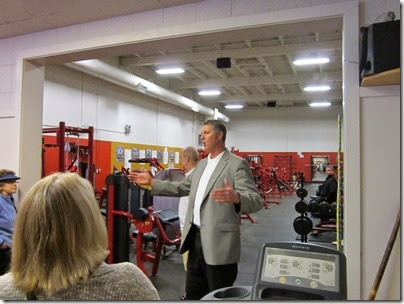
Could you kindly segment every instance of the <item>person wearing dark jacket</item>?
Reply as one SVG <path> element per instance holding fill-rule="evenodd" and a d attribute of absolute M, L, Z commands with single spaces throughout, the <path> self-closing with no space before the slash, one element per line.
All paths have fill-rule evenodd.
<path fill-rule="evenodd" d="M 323 184 L 319 186 L 319 188 L 317 192 L 318 197 L 314 200 L 318 203 L 325 201 L 331 204 L 331 203 L 336 202 L 337 194 L 337 181 L 335 175 L 336 174 L 335 170 L 333 166 L 327 166 L 326 169 L 326 173 L 327 177 Z"/>

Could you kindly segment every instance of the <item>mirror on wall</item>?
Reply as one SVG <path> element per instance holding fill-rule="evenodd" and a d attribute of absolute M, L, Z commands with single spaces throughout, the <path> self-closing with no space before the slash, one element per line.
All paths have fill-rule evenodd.
<path fill-rule="evenodd" d="M 311 165 L 312 181 L 315 182 L 323 182 L 326 178 L 326 167 L 330 164 L 328 156 L 312 156 L 311 159 Z"/>

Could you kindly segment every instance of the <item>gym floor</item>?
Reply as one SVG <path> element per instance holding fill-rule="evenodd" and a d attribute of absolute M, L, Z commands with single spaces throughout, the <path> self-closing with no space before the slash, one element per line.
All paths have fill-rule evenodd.
<path fill-rule="evenodd" d="M 247 219 L 242 219 L 241 230 L 241 240 L 242 244 L 241 255 L 241 259 L 238 265 L 238 275 L 234 285 L 252 285 L 254 278 L 256 263 L 258 258 L 259 250 L 264 243 L 282 241 L 300 241 L 300 236 L 294 231 L 293 224 L 294 219 L 299 215 L 295 210 L 295 203 L 300 200 L 294 193 L 293 195 L 285 196 L 280 204 L 270 203 L 268 209 L 263 209 L 258 212 L 250 215 L 257 223 L 252 223 Z M 159 293 L 161 300 L 180 300 L 180 297 L 184 294 L 186 273 L 183 266 L 182 257 L 174 247 L 169 248 L 166 257 L 161 259 L 159 266 L 157 275 L 152 277 L 151 280 Z M 306 184 L 305 187 L 309 193 L 305 200 L 309 201 L 311 195 L 315 195 L 315 192 L 319 184 Z M 323 236 L 315 239 L 309 237 L 309 241 L 313 242 L 326 240 L 328 239 Z M 145 264 L 148 270 L 151 270 L 151 263 L 146 262 Z M 321 242 L 320 244 L 334 246 L 329 243 Z M 133 246 L 132 245 L 130 255 L 132 258 L 133 252 Z M 136 258 L 133 257 L 131 262 L 136 263 Z M 313 219 L 313 225 L 317 224 L 316 219 Z"/>

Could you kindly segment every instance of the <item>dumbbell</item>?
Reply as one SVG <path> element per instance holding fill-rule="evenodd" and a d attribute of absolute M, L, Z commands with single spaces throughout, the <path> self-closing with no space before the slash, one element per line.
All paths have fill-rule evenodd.
<path fill-rule="evenodd" d="M 319 207 L 318 203 L 314 200 L 311 200 L 308 205 L 307 211 L 310 212 L 317 212 L 319 211 Z"/>
<path fill-rule="evenodd" d="M 330 206 L 331 214 L 336 214 L 337 208 L 337 203 L 335 202 L 331 203 Z"/>
<path fill-rule="evenodd" d="M 328 202 L 324 201 L 318 204 L 320 213 L 325 214 L 329 214 L 331 210 L 330 208 L 330 204 Z"/>

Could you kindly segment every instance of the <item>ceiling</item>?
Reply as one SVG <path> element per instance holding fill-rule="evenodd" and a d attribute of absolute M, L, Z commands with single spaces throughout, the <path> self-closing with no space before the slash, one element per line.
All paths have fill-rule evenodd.
<path fill-rule="evenodd" d="M 141 12 L 151 10 L 201 1 L 202 0 L 67 0 L 0 0 L 0 39 L 54 28 L 119 16 L 127 15 Z"/>
<path fill-rule="evenodd" d="M 342 101 L 342 17 L 300 22 L 288 23 L 210 34 L 187 39 L 160 41 L 156 43 L 140 44 L 131 48 L 131 54 L 119 56 L 120 67 L 136 75 L 158 83 L 165 79 L 166 88 L 210 107 L 217 106 L 221 108 L 226 104 L 243 104 L 245 108 L 259 108 L 271 106 L 282 107 L 307 107 L 310 101 L 325 100 L 329 101 L 334 105 L 341 105 Z M 296 66 L 292 63 L 297 57 L 324 56 L 330 58 L 330 62 L 322 65 L 318 64 L 310 66 Z M 156 68 L 179 66 L 186 71 L 180 76 L 162 76 L 155 73 Z M 330 85 L 331 90 L 324 92 L 304 92 L 303 87 L 316 84 Z M 218 89 L 223 93 L 216 97 L 202 97 L 197 94 L 200 89 Z M 216 60 L 220 57 L 229 57 L 231 61 L 231 68 L 217 68 Z"/>
<path fill-rule="evenodd" d="M 283 107 L 307 107 L 311 100 L 326 100 L 331 102 L 333 106 L 342 104 L 342 18 L 329 18 L 301 22 L 287 23 L 221 32 L 196 35 L 135 44 L 100 50 L 97 56 L 108 57 L 119 64 L 121 68 L 143 78 L 161 85 L 168 89 L 208 106 L 221 108 L 227 104 L 243 104 L 245 108 L 261 108 L 270 106 Z M 17 35 L 96 20 L 200 1 L 196 0 L 74 0 L 65 1 L 44 0 L 0 0 L 0 38 Z M 308 56 L 326 56 L 330 58 L 330 62 L 324 65 L 296 66 L 292 63 L 296 58 Z M 162 76 L 155 73 L 156 68 L 180 65 L 186 72 L 178 76 Z M 303 87 L 315 84 L 328 84 L 332 89 L 326 92 L 304 92 Z M 218 89 L 223 93 L 216 97 L 202 97 L 197 94 L 200 89 Z M 231 61 L 231 68 L 217 68 L 216 59 L 221 57 L 229 57 Z M 52 58 L 47 58 L 47 64 L 52 62 Z M 93 56 L 89 53 L 83 56 Z"/>

